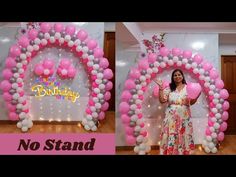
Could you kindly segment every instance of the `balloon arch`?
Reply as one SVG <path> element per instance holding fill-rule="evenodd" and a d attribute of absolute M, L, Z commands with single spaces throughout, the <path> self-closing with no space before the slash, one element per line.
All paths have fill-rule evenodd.
<path fill-rule="evenodd" d="M 147 143 L 148 139 L 148 135 L 145 129 L 144 119 L 142 113 L 142 103 L 147 86 L 156 75 L 162 73 L 165 68 L 182 68 L 187 70 L 187 72 L 192 73 L 197 80 L 198 80 L 206 95 L 209 106 L 208 126 L 206 127 L 204 141 L 203 139 L 202 145 L 206 153 L 217 153 L 218 143 L 224 139 L 224 132 L 227 128 L 226 120 L 228 119 L 229 102 L 226 100 L 229 96 L 228 91 L 223 89 L 224 85 L 223 81 L 219 77 L 218 73 L 211 63 L 204 61 L 202 56 L 198 54 L 192 56 L 192 52 L 188 50 L 182 52 L 180 49 L 176 48 L 169 50 L 164 47 L 160 49 L 159 53 L 149 53 L 147 58 L 139 60 L 138 66 L 130 70 L 128 78 L 125 82 L 123 91 L 121 95 L 121 101 L 119 105 L 119 110 L 126 134 L 126 140 L 127 144 L 135 146 L 134 151 L 140 155 L 148 153 L 150 151 L 150 147 Z"/>
<path fill-rule="evenodd" d="M 12 45 L 9 52 L 9 56 L 6 58 L 5 67 L 2 73 L 4 79 L 0 85 L 3 92 L 3 97 L 9 112 L 9 119 L 14 121 L 18 120 L 17 127 L 25 132 L 34 125 L 33 124 L 28 113 L 29 111 L 28 100 L 23 90 L 24 82 L 24 74 L 27 68 L 28 63 L 30 62 L 39 51 L 47 47 L 56 46 L 62 48 L 68 48 L 82 61 L 89 76 L 91 85 L 89 101 L 88 105 L 85 111 L 86 116 L 82 120 L 83 125 L 86 130 L 97 131 L 97 122 L 105 118 L 105 112 L 109 106 L 108 101 L 111 97 L 111 93 L 109 92 L 112 88 L 113 84 L 110 80 L 113 76 L 112 70 L 108 68 L 109 64 L 108 60 L 103 57 L 104 53 L 102 49 L 98 47 L 96 40 L 88 38 L 88 34 L 85 30 L 81 29 L 77 31 L 75 25 L 69 25 L 65 26 L 60 23 L 50 24 L 52 23 L 41 23 L 40 29 L 32 29 L 28 31 L 27 35 L 23 35 L 18 39 L 17 44 Z"/>

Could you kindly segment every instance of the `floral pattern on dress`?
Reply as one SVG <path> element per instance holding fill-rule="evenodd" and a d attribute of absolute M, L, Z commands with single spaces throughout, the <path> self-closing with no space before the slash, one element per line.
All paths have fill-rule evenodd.
<path fill-rule="evenodd" d="M 187 97 L 186 84 L 183 89 L 179 91 L 177 90 L 172 92 L 171 93 L 170 88 L 165 89 L 164 92 L 164 97 L 167 101 L 168 102 L 168 106 L 165 113 L 165 117 L 163 121 L 162 126 L 160 148 L 160 154 L 165 155 L 184 155 L 191 154 L 195 148 L 194 142 L 193 139 L 193 127 L 190 118 L 191 117 L 190 108 L 187 101 Z"/>

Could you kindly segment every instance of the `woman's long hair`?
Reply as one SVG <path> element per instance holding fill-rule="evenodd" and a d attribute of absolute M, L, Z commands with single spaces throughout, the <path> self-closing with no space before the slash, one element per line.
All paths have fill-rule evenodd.
<path fill-rule="evenodd" d="M 175 69 L 172 73 L 171 79 L 171 83 L 169 84 L 171 91 L 171 92 L 175 91 L 177 86 L 176 85 L 174 81 L 174 75 L 178 70 L 180 72 L 183 78 L 182 82 L 183 84 L 187 84 L 183 73 L 182 70 L 178 69 Z"/>

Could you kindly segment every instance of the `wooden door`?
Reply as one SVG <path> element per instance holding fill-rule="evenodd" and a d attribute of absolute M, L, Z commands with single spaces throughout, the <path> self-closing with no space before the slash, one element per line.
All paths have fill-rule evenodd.
<path fill-rule="evenodd" d="M 113 85 L 113 89 L 111 91 L 111 99 L 109 101 L 109 111 L 115 111 L 115 32 L 105 32 L 104 41 L 104 56 L 108 59 L 109 63 L 109 67 L 113 72 L 113 77 L 111 81 L 112 81 Z"/>
<path fill-rule="evenodd" d="M 222 59 L 221 63 L 222 73 L 222 80 L 224 81 L 225 87 L 228 91 L 229 92 L 229 96 L 228 100 L 230 104 L 230 107 L 228 111 L 229 113 L 229 119 L 227 120 L 228 126 L 228 127 L 225 133 L 228 134 L 236 134 L 236 56 L 222 56 L 221 59 Z"/>

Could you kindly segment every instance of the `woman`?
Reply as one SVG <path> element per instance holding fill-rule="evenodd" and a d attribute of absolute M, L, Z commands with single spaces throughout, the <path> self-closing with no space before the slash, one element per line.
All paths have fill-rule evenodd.
<path fill-rule="evenodd" d="M 165 113 L 165 118 L 162 125 L 161 137 L 160 150 L 160 154 L 165 154 L 163 155 L 171 154 L 175 155 L 180 154 L 190 154 L 194 151 L 193 130 L 192 123 L 190 119 L 191 115 L 190 110 L 190 105 L 193 105 L 197 100 L 201 93 L 200 93 L 196 99 L 189 99 L 187 96 L 186 86 L 187 84 L 184 77 L 183 72 L 179 69 L 177 69 L 172 72 L 170 88 L 163 89 L 163 84 L 161 80 L 154 81 L 159 85 L 159 99 L 161 103 L 168 102 L 168 106 Z"/>

